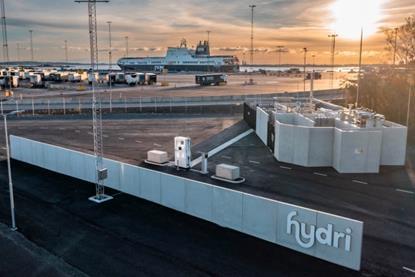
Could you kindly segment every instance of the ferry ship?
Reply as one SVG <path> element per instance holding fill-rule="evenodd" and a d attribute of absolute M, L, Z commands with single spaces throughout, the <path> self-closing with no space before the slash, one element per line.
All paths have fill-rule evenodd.
<path fill-rule="evenodd" d="M 118 64 L 123 71 L 148 71 L 160 72 L 166 69 L 170 72 L 239 72 L 239 61 L 236 56 L 224 55 L 211 56 L 210 53 L 209 41 L 200 41 L 195 49 L 188 48 L 186 40 L 183 39 L 179 47 L 169 47 L 165 57 L 127 57 L 121 58 L 118 62 Z"/>

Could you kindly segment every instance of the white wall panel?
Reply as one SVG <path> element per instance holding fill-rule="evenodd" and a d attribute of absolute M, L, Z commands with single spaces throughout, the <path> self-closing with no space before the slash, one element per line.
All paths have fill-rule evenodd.
<path fill-rule="evenodd" d="M 213 221 L 219 225 L 236 230 L 241 231 L 242 229 L 243 193 L 223 188 L 217 187 L 213 187 Z"/>
<path fill-rule="evenodd" d="M 161 178 L 160 173 L 155 171 L 144 169 L 141 170 L 140 179 L 140 185 L 141 190 L 140 193 L 141 197 L 145 199 L 156 203 L 160 203 L 161 201 Z"/>
<path fill-rule="evenodd" d="M 120 190 L 126 193 L 139 197 L 140 195 L 140 175 L 141 169 L 138 167 L 130 165 L 123 163 L 121 163 L 120 168 L 120 186 L 121 184 Z"/>
<path fill-rule="evenodd" d="M 108 169 L 108 177 L 105 181 L 105 185 L 111 188 L 118 190 L 120 189 L 120 162 L 107 159 L 103 159 L 103 166 Z"/>
<path fill-rule="evenodd" d="M 185 179 L 171 175 L 161 174 L 161 204 L 167 207 L 175 209 L 182 212 L 186 212 L 186 186 Z"/>
<path fill-rule="evenodd" d="M 211 221 L 212 217 L 213 188 L 212 186 L 203 183 L 190 180 L 186 180 L 186 212 L 197 217 L 207 220 Z"/>
<path fill-rule="evenodd" d="M 273 201 L 260 197 L 255 196 L 248 194 L 243 194 L 243 226 L 242 230 L 246 233 L 275 243 L 277 234 L 276 230 L 277 208 L 277 203 Z"/>

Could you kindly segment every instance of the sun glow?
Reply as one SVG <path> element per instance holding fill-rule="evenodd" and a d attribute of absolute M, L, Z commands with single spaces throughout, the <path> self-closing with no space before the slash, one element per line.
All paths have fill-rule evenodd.
<path fill-rule="evenodd" d="M 360 39 L 360 31 L 362 27 L 364 30 L 364 36 L 370 36 L 377 32 L 379 22 L 382 18 L 382 6 L 385 0 L 336 0 L 331 7 L 331 10 L 333 18 L 333 24 L 331 25 L 331 29 L 342 37 L 349 39 Z"/>

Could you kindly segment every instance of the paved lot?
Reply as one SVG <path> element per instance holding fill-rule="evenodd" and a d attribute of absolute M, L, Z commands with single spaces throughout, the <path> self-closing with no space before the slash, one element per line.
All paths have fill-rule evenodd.
<path fill-rule="evenodd" d="M 194 75 L 190 74 L 169 74 L 165 79 L 171 84 L 167 87 L 163 87 L 159 85 L 151 86 L 145 86 L 129 87 L 125 85 L 114 85 L 112 95 L 113 99 L 124 98 L 155 97 L 186 97 L 209 96 L 264 94 L 275 92 L 290 92 L 303 91 L 303 79 L 296 77 L 280 77 L 261 75 L 230 75 L 228 85 L 224 86 L 220 86 L 200 87 L 194 83 Z M 74 98 L 80 97 L 83 98 L 90 98 L 92 93 L 73 90 L 63 90 L 31 89 L 19 88 L 15 90 L 15 98 L 61 98 L 62 96 Z M 331 80 L 325 75 L 322 80 L 315 80 L 314 87 L 315 90 L 331 89 Z M 334 88 L 338 88 L 342 81 L 343 75 L 337 76 L 334 82 Z M 100 89 L 105 98 L 109 98 L 108 86 L 104 85 Z M 254 81 L 254 85 L 245 85 L 252 76 Z M 306 90 L 310 90 L 310 81 L 306 82 Z M 159 75 L 159 81 L 163 81 L 164 77 Z"/>
<path fill-rule="evenodd" d="M 139 163 L 145 159 L 147 151 L 155 149 L 167 151 L 171 155 L 173 154 L 174 140 L 174 136 L 188 136 L 192 138 L 193 145 L 197 145 L 208 138 L 218 133 L 241 120 L 238 116 L 234 117 L 230 116 L 216 116 L 176 117 L 171 117 L 167 115 L 156 116 L 151 119 L 137 118 L 123 119 L 110 115 L 103 122 L 103 128 L 104 150 L 105 156 L 124 160 L 135 164 Z M 71 120 L 19 120 L 9 121 L 9 134 L 20 135 L 33 139 L 79 150 L 93 153 L 92 120 L 88 117 L 83 117 L 83 119 Z M 4 146 L 4 136 L 0 136 L 0 144 Z M 3 124 L 0 127 L 0 134 L 4 133 Z"/>

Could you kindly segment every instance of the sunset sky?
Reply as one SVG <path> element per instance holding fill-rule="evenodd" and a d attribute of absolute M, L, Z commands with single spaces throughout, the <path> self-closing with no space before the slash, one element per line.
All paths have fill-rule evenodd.
<path fill-rule="evenodd" d="M 258 1 L 234 0 L 113 0 L 107 4 L 98 4 L 99 44 L 101 61 L 108 59 L 108 31 L 106 21 L 113 21 L 113 45 L 114 61 L 125 54 L 125 36 L 129 36 L 130 56 L 164 56 L 167 46 L 177 46 L 182 38 L 186 38 L 190 47 L 207 38 L 206 29 L 211 31 L 211 49 L 213 54 L 229 54 L 236 55 L 242 60 L 245 51 L 247 61 L 250 42 L 250 13 L 249 4 L 255 4 L 255 63 L 277 63 L 276 45 L 285 45 L 289 52 L 283 55 L 282 63 L 302 63 L 302 48 L 307 47 L 310 51 L 310 55 L 315 54 L 317 64 L 330 63 L 330 40 L 327 35 L 334 32 L 338 33 L 336 63 L 357 63 L 357 51 L 359 47 L 359 39 L 360 25 L 364 25 L 366 32 L 364 44 L 364 63 L 388 63 L 392 57 L 384 50 L 384 35 L 379 30 L 385 27 L 394 27 L 400 24 L 415 11 L 415 0 L 270 0 Z M 20 45 L 20 60 L 29 60 L 29 28 L 34 30 L 35 59 L 42 61 L 64 61 L 64 40 L 68 40 L 70 61 L 88 62 L 88 21 L 86 4 L 78 4 L 71 0 L 5 0 L 6 5 L 10 55 L 11 60 L 17 60 L 17 44 Z"/>

